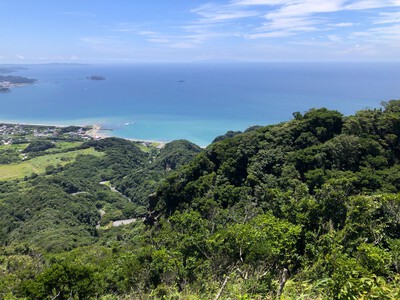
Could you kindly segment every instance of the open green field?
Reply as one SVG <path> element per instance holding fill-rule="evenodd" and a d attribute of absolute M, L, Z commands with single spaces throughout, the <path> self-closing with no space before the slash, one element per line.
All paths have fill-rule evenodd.
<path fill-rule="evenodd" d="M 66 151 L 69 149 L 77 147 L 83 144 L 83 142 L 72 142 L 60 141 L 55 144 L 57 146 L 54 148 L 52 148 L 45 151 L 49 153 L 54 152 L 56 152 L 61 150 L 62 151 Z"/>
<path fill-rule="evenodd" d="M 143 151 L 147 153 L 148 153 L 152 150 L 150 149 L 154 149 L 160 146 L 160 143 L 156 142 L 153 142 L 147 146 L 148 145 L 145 145 L 141 142 L 135 142 L 135 145 L 138 147 Z"/>
<path fill-rule="evenodd" d="M 3 150 L 13 149 L 14 150 L 22 150 L 26 148 L 29 144 L 27 143 L 25 144 L 19 144 L 5 145 L 1 145 L 0 147 L 0 151 Z"/>
<path fill-rule="evenodd" d="M 26 176 L 30 176 L 33 172 L 39 174 L 45 173 L 46 167 L 50 166 L 65 165 L 75 160 L 78 155 L 90 155 L 101 156 L 104 154 L 91 148 L 86 149 L 74 151 L 63 153 L 54 154 L 50 154 L 43 156 L 36 157 L 26 161 L 21 162 L 16 164 L 0 165 L 0 181 L 22 178 Z"/>

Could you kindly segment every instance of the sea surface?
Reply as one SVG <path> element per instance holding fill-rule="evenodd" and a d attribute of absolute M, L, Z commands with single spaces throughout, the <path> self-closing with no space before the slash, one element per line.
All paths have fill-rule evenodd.
<path fill-rule="evenodd" d="M 262 63 L 260 64 L 142 64 L 120 65 L 28 65 L 26 70 L 21 70 L 12 74 L 38 79 L 36 84 L 12 89 L 12 93 L 0 94 L 0 121 L 45 124 L 100 124 L 104 128 L 113 130 L 105 132 L 112 135 L 127 138 L 150 140 L 170 141 L 176 139 L 187 139 L 204 147 L 217 136 L 229 130 L 243 130 L 254 125 L 265 125 L 290 120 L 294 111 L 304 112 L 311 108 L 325 107 L 338 110 L 347 116 L 363 108 L 375 108 L 380 106 L 380 102 L 400 98 L 400 63 Z M 95 81 L 86 79 L 92 75 L 105 76 L 105 80 Z"/>

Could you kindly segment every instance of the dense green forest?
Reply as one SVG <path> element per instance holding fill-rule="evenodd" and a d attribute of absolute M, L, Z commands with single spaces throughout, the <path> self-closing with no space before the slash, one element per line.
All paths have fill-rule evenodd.
<path fill-rule="evenodd" d="M 161 148 L 114 138 L 87 141 L 68 145 L 51 140 L 32 141 L 19 150 L 1 149 L 2 164 L 17 165 L 22 154 L 25 161 L 73 152 L 86 154 L 75 155 L 67 162 L 46 166 L 45 171 L 14 179 L 0 179 L 0 299 L 363 299 L 400 299 L 400 100 L 383 103 L 380 109 L 364 109 L 349 117 L 324 108 L 294 113 L 291 121 L 265 127 L 255 126 L 243 132 L 230 132 L 217 138 L 204 150 L 187 141 L 174 141 Z M 130 220 L 128 225 L 116 226 L 122 220 Z"/>

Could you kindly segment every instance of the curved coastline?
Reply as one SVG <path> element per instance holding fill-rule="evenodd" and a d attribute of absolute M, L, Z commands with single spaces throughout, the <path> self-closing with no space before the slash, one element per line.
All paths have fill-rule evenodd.
<path fill-rule="evenodd" d="M 164 141 L 152 140 L 129 138 L 119 137 L 115 135 L 109 134 L 110 130 L 106 133 L 103 131 L 107 131 L 99 124 L 92 124 L 88 125 L 76 124 L 70 125 L 62 124 L 64 125 L 58 124 L 29 122 L 5 121 L 0 120 L 0 124 L 15 125 L 28 126 L 53 127 L 62 128 L 70 126 L 78 126 L 82 127 L 91 128 L 85 132 L 85 135 L 90 137 L 94 139 L 103 139 L 112 137 L 116 137 L 134 142 L 151 143 L 157 144 L 157 147 L 164 147 L 168 142 Z"/>
<path fill-rule="evenodd" d="M 139 139 L 131 138 L 127 138 L 119 137 L 115 135 L 111 135 L 103 132 L 101 132 L 105 130 L 102 126 L 98 124 L 94 124 L 93 126 L 92 124 L 92 129 L 87 131 L 86 135 L 90 136 L 95 139 L 102 139 L 112 137 L 116 137 L 120 138 L 134 142 L 151 143 L 153 143 L 157 144 L 157 147 L 163 147 L 169 142 L 164 141 L 152 140 Z"/>
<path fill-rule="evenodd" d="M 101 125 L 95 124 L 91 125 L 92 129 L 88 130 L 85 134 L 95 139 L 102 139 L 110 137 L 113 137 L 110 135 L 105 134 L 102 132 L 100 132 L 102 129 Z"/>

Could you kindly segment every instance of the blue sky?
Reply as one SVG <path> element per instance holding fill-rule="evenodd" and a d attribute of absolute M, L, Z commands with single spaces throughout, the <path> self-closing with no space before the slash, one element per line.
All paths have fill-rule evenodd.
<path fill-rule="evenodd" d="M 400 0 L 221 0 L 217 1 L 183 0 L 0 0 L 0 64 L 21 63 L 75 62 L 90 63 L 180 62 L 227 61 L 400 61 Z"/>

